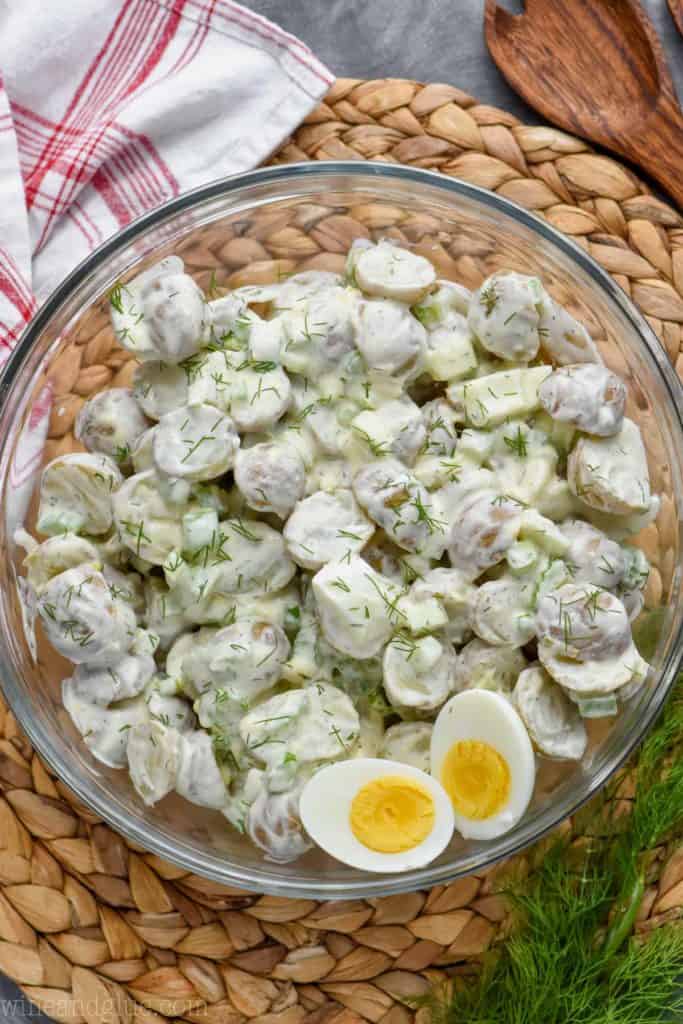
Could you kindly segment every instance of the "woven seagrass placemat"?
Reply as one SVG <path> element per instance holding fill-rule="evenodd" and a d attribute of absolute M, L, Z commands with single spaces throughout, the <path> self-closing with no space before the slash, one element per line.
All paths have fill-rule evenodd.
<path fill-rule="evenodd" d="M 47 771 L 4 704 L 0 707 L 0 969 L 17 981 L 31 999 L 55 1019 L 73 1024 L 119 1024 L 179 1018 L 198 1024 L 241 1024 L 247 1017 L 259 1024 L 352 1024 L 363 1021 L 409 1024 L 413 1016 L 406 1002 L 446 975 L 472 973 L 490 943 L 505 940 L 505 907 L 495 892 L 495 870 L 425 892 L 369 900 L 322 903 L 254 896 L 192 876 L 127 843 L 85 809 Z M 272 162 L 337 159 L 394 161 L 432 169 L 490 189 L 537 212 L 591 253 L 641 308 L 678 370 L 683 375 L 683 219 L 621 164 L 594 153 L 583 142 L 547 126 L 528 126 L 450 86 L 400 80 L 354 81 L 341 79 Z M 227 268 L 235 284 L 247 263 L 266 275 L 276 261 L 278 273 L 297 265 L 333 267 L 353 239 L 373 226 L 401 236 L 401 223 L 368 206 L 344 216 L 312 211 L 313 228 L 261 219 L 257 230 L 223 239 L 216 253 L 203 251 L 198 266 Z M 134 365 L 114 341 L 104 315 L 98 330 L 57 357 L 48 372 L 56 392 L 47 456 L 73 448 L 72 421 L 87 395 L 104 387 L 128 384 Z M 642 933 L 683 914 L 683 850 L 661 849 L 653 852 L 648 885 L 635 928 Z M 653 525 L 645 545 L 654 565 L 648 590 L 652 605 L 660 600 L 668 546 Z M 469 279 L 468 252 L 444 251 L 439 257 L 457 278 Z"/>

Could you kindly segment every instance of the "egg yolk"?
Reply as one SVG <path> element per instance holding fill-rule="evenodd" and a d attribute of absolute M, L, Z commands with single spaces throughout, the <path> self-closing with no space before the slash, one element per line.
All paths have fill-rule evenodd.
<path fill-rule="evenodd" d="M 429 835 L 434 826 L 435 810 L 432 797 L 422 786 L 408 778 L 397 776 L 383 776 L 375 779 L 363 786 L 353 799 L 350 814 L 350 823 L 353 834 L 366 848 L 383 853 L 397 853 L 413 849 Z"/>
<path fill-rule="evenodd" d="M 441 782 L 451 799 L 454 809 L 464 817 L 477 820 L 487 819 L 502 809 L 508 800 L 511 786 L 510 770 L 507 762 L 495 748 L 481 740 L 463 740 L 454 744 L 447 753 L 441 769 Z"/>

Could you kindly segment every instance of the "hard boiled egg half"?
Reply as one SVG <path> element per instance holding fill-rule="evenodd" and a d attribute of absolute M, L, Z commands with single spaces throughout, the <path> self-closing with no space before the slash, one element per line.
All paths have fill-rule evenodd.
<path fill-rule="evenodd" d="M 344 863 L 361 870 L 385 873 L 404 871 L 423 867 L 437 857 L 449 843 L 454 829 L 454 814 L 449 797 L 440 784 L 428 774 L 407 764 L 376 758 L 358 758 L 332 764 L 319 770 L 306 784 L 300 797 L 300 818 L 308 834 L 325 851 Z"/>
<path fill-rule="evenodd" d="M 449 795 L 454 812 L 455 828 L 466 838 L 489 840 L 508 832 L 523 815 L 532 796 L 535 780 L 535 758 L 531 742 L 520 716 L 505 697 L 495 692 L 472 688 L 455 695 L 441 709 L 434 723 L 431 742 L 431 772 Z"/>

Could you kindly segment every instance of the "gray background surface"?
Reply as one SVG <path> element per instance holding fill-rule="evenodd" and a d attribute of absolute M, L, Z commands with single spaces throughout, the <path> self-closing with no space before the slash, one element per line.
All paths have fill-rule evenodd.
<path fill-rule="evenodd" d="M 483 36 L 483 0 L 242 0 L 244 5 L 270 18 L 305 41 L 319 58 L 338 76 L 365 78 L 402 77 L 451 83 L 485 102 L 502 107 L 533 124 L 540 119 L 509 88 L 488 55 Z M 683 99 L 683 40 L 679 37 L 664 0 L 642 0 L 663 42 L 679 95 Z M 0 975 L 0 1019 L 19 1019 L 29 1017 L 38 1024 L 47 1024 L 47 1019 L 23 997 L 14 984 Z M 522 9 L 517 0 L 502 0 L 512 12 Z"/>
<path fill-rule="evenodd" d="M 538 122 L 538 116 L 511 90 L 488 54 L 483 35 L 484 0 L 240 0 L 244 5 L 272 19 L 307 43 L 319 58 L 338 76 L 363 78 L 402 77 L 453 84 L 484 102 L 503 107 L 523 119 Z M 663 42 L 679 96 L 683 101 L 683 41 L 678 34 L 665 0 L 641 0 Z M 499 4 L 514 13 L 523 10 L 523 0 L 498 0 Z M 591 0 L 598 6 L 601 0 Z"/>

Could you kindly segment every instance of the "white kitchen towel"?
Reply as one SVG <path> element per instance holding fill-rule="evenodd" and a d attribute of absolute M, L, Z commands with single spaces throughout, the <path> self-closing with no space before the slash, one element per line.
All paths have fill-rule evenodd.
<path fill-rule="evenodd" d="M 89 251 L 137 216 L 182 191 L 217 178 L 257 166 L 296 128 L 327 90 L 334 78 L 302 42 L 262 17 L 229 0 L 0 0 L 0 367 L 39 303 Z"/>

